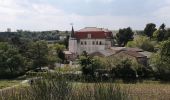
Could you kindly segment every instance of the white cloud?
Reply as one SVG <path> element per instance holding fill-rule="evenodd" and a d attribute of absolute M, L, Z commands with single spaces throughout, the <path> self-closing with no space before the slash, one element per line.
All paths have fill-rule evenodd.
<path fill-rule="evenodd" d="M 72 14 L 68 13 L 65 11 L 49 4 L 39 3 L 34 3 L 29 1 L 31 0 L 0 0 L 0 31 L 5 30 L 6 30 L 6 28 L 10 27 L 13 29 L 37 30 L 57 30 L 55 29 L 63 30 L 67 30 L 71 29 L 69 24 L 73 22 L 75 25 L 75 29 L 79 29 L 88 26 L 92 26 L 103 27 L 111 29 L 117 29 L 126 27 L 130 26 L 135 29 L 140 29 L 144 27 L 146 23 L 151 22 L 155 22 L 153 21 L 159 20 L 163 22 L 169 22 L 170 18 L 170 14 L 168 12 L 170 11 L 169 0 L 165 0 L 167 1 L 166 6 L 161 7 L 154 12 L 154 13 L 150 15 L 150 17 L 146 16 L 146 18 L 138 16 L 123 16 L 105 15 L 87 16 L 79 15 L 74 13 Z M 95 2 L 99 1 L 104 3 L 105 2 L 112 2 L 115 0 L 85 0 L 83 1 L 90 2 Z"/>
<path fill-rule="evenodd" d="M 99 2 L 106 3 L 110 3 L 116 0 L 86 0 L 84 1 L 88 3 L 93 2 Z"/>

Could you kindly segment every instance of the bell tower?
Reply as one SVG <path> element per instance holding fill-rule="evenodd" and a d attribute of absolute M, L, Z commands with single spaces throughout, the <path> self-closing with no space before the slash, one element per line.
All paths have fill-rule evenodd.
<path fill-rule="evenodd" d="M 78 50 L 78 49 L 77 46 L 78 48 L 77 44 L 78 46 L 77 40 L 75 36 L 75 34 L 73 24 L 71 24 L 72 28 L 71 35 L 69 39 L 69 51 L 74 54 L 77 54 Z"/>

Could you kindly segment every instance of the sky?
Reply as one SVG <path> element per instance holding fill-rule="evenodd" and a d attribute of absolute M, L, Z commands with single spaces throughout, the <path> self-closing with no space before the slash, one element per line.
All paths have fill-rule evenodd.
<path fill-rule="evenodd" d="M 71 30 L 71 25 L 69 24 L 73 22 L 75 30 L 78 30 L 85 27 L 94 27 L 107 28 L 111 30 L 117 30 L 121 28 L 125 28 L 130 26 L 134 30 L 140 30 L 144 29 L 145 25 L 148 23 L 155 23 L 159 27 L 163 23 L 165 23 L 167 27 L 170 27 L 170 0 L 0 0 L 0 31 L 5 31 L 7 28 L 11 28 L 13 32 L 18 29 L 28 30 L 35 31 L 58 30 L 62 30 L 63 31 L 67 30 Z"/>

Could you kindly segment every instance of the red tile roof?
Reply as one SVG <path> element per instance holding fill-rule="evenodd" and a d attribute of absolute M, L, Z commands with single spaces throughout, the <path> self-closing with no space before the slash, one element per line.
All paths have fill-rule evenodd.
<path fill-rule="evenodd" d="M 111 38 L 112 36 L 112 32 L 107 29 L 92 27 L 87 27 L 85 28 L 80 30 L 76 32 L 75 33 L 75 37 L 78 39 L 84 39 L 88 38 L 88 34 L 91 34 L 91 38 L 94 39 L 100 39 Z"/>

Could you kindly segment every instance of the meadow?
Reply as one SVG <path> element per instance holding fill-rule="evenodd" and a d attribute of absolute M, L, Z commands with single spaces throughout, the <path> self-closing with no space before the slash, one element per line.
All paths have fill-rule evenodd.
<path fill-rule="evenodd" d="M 9 90 L 0 92 L 0 100 L 169 100 L 170 98 L 170 85 L 168 84 L 157 82 L 147 82 L 132 84 L 133 83 L 126 84 L 122 83 L 104 82 L 97 82 L 93 83 L 83 82 L 71 82 L 66 80 L 61 76 L 56 77 L 51 76 L 45 77 L 32 83 L 32 85 L 28 86 L 22 86 L 19 88 L 13 88 Z"/>

